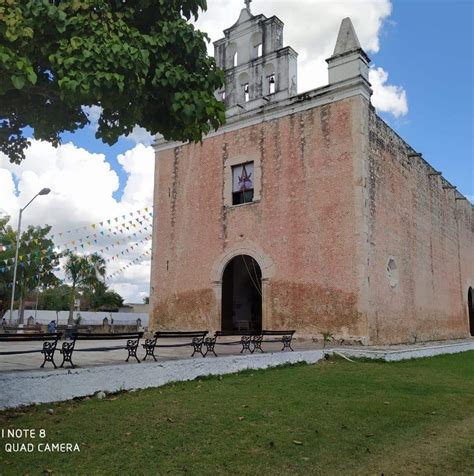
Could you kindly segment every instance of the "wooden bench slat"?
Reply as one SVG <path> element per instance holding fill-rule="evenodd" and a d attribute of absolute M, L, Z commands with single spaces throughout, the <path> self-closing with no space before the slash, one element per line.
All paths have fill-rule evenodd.
<path fill-rule="evenodd" d="M 292 335 L 297 331 L 293 330 L 278 331 L 268 330 L 262 330 L 261 334 L 264 335 Z"/>
<path fill-rule="evenodd" d="M 249 336 L 260 335 L 260 331 L 216 331 L 214 336 Z"/>
<path fill-rule="evenodd" d="M 94 338 L 107 337 L 117 337 L 136 336 L 143 335 L 143 332 L 137 332 L 115 333 L 87 333 L 73 332 L 72 334 L 73 336 L 88 337 Z"/>
<path fill-rule="evenodd" d="M 135 339 L 143 337 L 143 332 L 138 333 L 134 333 L 112 334 L 99 334 L 77 333 L 73 333 L 71 336 L 71 340 L 116 340 Z"/>
<path fill-rule="evenodd" d="M 187 343 L 183 343 L 177 344 L 179 343 L 173 344 L 158 344 L 158 343 L 154 346 L 157 348 L 165 348 L 184 347 L 189 347 L 193 345 L 192 342 L 185 342 Z"/>
<path fill-rule="evenodd" d="M 43 349 L 36 349 L 34 350 L 15 351 L 2 351 L 1 350 L 0 355 L 17 355 L 35 353 L 42 353 Z"/>
<path fill-rule="evenodd" d="M 0 342 L 29 342 L 51 340 L 55 340 L 60 339 L 62 334 L 58 333 L 54 334 L 0 334 Z"/>
<path fill-rule="evenodd" d="M 77 352 L 92 352 L 96 351 L 98 352 L 102 351 L 106 352 L 107 351 L 122 350 L 126 348 L 122 345 L 122 346 L 108 347 L 104 347 L 84 348 L 86 349 L 80 348 L 75 348 L 74 351 Z"/>
<path fill-rule="evenodd" d="M 205 335 L 209 332 L 207 331 L 156 331 L 154 335 L 166 337 L 179 336 L 187 337 L 188 336 L 196 336 Z"/>

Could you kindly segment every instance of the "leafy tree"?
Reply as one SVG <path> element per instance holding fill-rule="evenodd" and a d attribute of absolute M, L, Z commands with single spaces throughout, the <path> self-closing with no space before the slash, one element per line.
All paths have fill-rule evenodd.
<path fill-rule="evenodd" d="M 98 311 L 102 310 L 113 311 L 118 310 L 123 304 L 123 298 L 115 291 L 108 289 L 107 285 L 100 280 L 93 288 L 84 292 L 81 301 L 81 308 L 83 299 L 86 304 L 86 309 L 93 311 Z"/>
<path fill-rule="evenodd" d="M 149 304 L 149 298 L 148 296 L 143 298 L 143 303 L 145 304 Z"/>
<path fill-rule="evenodd" d="M 64 267 L 66 278 L 71 281 L 71 290 L 69 304 L 69 312 L 68 325 L 74 325 L 74 320 L 73 315 L 75 298 L 76 300 L 77 291 L 91 291 L 100 283 L 100 279 L 106 276 L 106 267 L 104 258 L 96 253 L 89 255 L 80 256 L 71 252 L 66 253 L 67 260 Z"/>
<path fill-rule="evenodd" d="M 188 21 L 193 15 L 196 19 L 200 9 L 207 9 L 206 0 L 63 0 L 59 1 L 37 0 L 7 0 L 0 3 L 0 151 L 7 155 L 11 162 L 20 163 L 28 143 L 22 130 L 27 126 L 33 130 L 35 138 L 49 141 L 56 145 L 60 143 L 60 134 L 65 131 L 75 131 L 90 122 L 82 106 L 100 106 L 102 111 L 96 136 L 111 146 L 122 135 L 130 133 L 137 124 L 170 140 L 199 141 L 203 135 L 225 122 L 224 105 L 215 98 L 214 92 L 223 85 L 223 74 L 206 50 L 207 35 L 197 30 Z"/>
<path fill-rule="evenodd" d="M 69 285 L 63 284 L 57 286 L 48 288 L 41 291 L 39 295 L 38 304 L 38 309 L 43 310 L 47 310 L 64 311 L 69 310 L 71 289 Z"/>
<path fill-rule="evenodd" d="M 37 227 L 30 226 L 21 236 L 18 257 L 16 287 L 16 296 L 19 302 L 19 314 L 20 322 L 23 322 L 25 297 L 39 286 L 46 287 L 58 285 L 59 281 L 54 272 L 54 268 L 59 265 L 59 255 L 54 252 L 54 242 L 46 237 L 50 231 L 51 226 Z M 2 306 L 5 308 L 9 307 L 9 302 L 11 298 L 14 262 L 17 232 L 5 223 L 0 226 L 0 243 L 4 245 L 0 254 L 0 293 L 2 293 Z"/>

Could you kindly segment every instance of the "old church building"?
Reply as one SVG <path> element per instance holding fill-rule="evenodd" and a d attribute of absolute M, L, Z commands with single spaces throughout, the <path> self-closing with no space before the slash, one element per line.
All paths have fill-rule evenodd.
<path fill-rule="evenodd" d="M 331 332 L 337 337 L 371 343 L 393 343 L 469 337 L 474 331 L 474 206 L 379 117 L 371 104 L 371 87 L 368 78 L 370 60 L 362 48 L 349 18 L 343 19 L 333 54 L 328 60 L 328 85 L 299 95 L 297 91 L 297 52 L 283 44 L 283 24 L 278 18 L 252 14 L 249 7 L 243 9 L 238 20 L 215 45 L 216 62 L 225 72 L 225 89 L 217 92 L 227 108 L 227 124 L 196 145 L 156 141 L 155 209 L 151 293 L 151 328 L 179 330 L 296 329 L 298 336 L 321 338 L 321 332 Z"/>

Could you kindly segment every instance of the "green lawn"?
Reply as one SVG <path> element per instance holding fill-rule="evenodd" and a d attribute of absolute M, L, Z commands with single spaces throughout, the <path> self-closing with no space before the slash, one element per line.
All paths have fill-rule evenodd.
<path fill-rule="evenodd" d="M 56 474 L 188 474 L 197 475 L 232 474 L 266 475 L 287 474 L 383 475 L 394 474 L 474 474 L 474 352 L 399 363 L 330 361 L 310 366 L 295 366 L 182 383 L 161 388 L 111 396 L 104 400 L 91 399 L 54 405 L 42 405 L 15 412 L 0 412 L 0 428 L 46 428 L 48 442 L 79 442 L 82 452 L 67 454 L 5 454 L 3 439 L 0 454 L 0 475 L 43 474 L 46 470 Z"/>

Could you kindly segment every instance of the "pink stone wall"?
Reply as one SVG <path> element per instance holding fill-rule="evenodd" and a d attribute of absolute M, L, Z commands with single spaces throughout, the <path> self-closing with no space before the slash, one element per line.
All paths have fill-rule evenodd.
<path fill-rule="evenodd" d="M 390 129 L 372 110 L 369 119 L 369 185 L 368 189 L 369 261 L 370 339 L 375 342 L 408 342 L 467 337 L 468 333 L 467 298 L 468 285 L 474 281 L 474 243 L 472 206 L 466 200 L 455 200 L 458 195 L 440 175 L 432 175 L 436 172 L 420 157 L 407 157 L 413 150 Z M 392 288 L 388 281 L 386 268 L 389 257 L 393 257 L 397 264 L 399 275 L 399 284 Z"/>
<path fill-rule="evenodd" d="M 152 278 L 153 327 L 174 329 L 199 328 L 220 329 L 221 288 L 219 264 L 226 252 L 242 247 L 253 251 L 261 265 L 271 263 L 263 285 L 263 326 L 270 329 L 295 328 L 301 334 L 320 335 L 324 330 L 351 337 L 367 335 L 366 318 L 358 310 L 359 283 L 357 275 L 358 263 L 354 193 L 354 162 L 360 141 L 353 133 L 354 113 L 363 101 L 353 98 L 205 139 L 201 145 L 188 145 L 158 153 L 156 171 L 154 255 Z M 236 207 L 224 207 L 223 168 L 226 159 L 256 155 L 261 159 L 262 194 L 259 202 Z"/>

